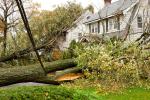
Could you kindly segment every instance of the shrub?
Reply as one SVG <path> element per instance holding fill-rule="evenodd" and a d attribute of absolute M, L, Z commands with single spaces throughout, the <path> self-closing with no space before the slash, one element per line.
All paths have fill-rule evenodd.
<path fill-rule="evenodd" d="M 136 84 L 140 82 L 141 76 L 148 77 L 148 74 L 150 70 L 150 69 L 146 68 L 150 65 L 150 59 L 146 60 L 144 60 L 150 53 L 145 51 L 140 48 L 135 44 L 132 45 L 127 47 L 123 47 L 121 42 L 116 42 L 118 41 L 112 42 L 110 40 L 109 44 L 108 42 L 105 44 L 86 44 L 84 47 L 80 48 L 77 47 L 75 51 L 78 56 L 77 60 L 78 62 L 78 66 L 84 68 L 84 73 L 88 79 L 97 80 L 101 80 L 114 81 L 124 83 L 132 84 Z M 145 73 L 144 71 L 148 72 L 147 73 L 146 75 L 144 75 Z"/>
<path fill-rule="evenodd" d="M 77 47 L 81 47 L 82 45 L 82 44 L 78 42 L 77 43 L 74 39 L 70 44 L 69 48 L 67 50 L 63 51 L 63 59 L 76 58 L 77 56 L 75 52 L 75 50 Z"/>

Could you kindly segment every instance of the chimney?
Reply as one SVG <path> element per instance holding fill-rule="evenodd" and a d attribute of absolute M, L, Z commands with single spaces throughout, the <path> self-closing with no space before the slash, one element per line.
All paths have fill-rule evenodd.
<path fill-rule="evenodd" d="M 106 6 L 110 5 L 112 0 L 104 0 L 105 6 Z"/>

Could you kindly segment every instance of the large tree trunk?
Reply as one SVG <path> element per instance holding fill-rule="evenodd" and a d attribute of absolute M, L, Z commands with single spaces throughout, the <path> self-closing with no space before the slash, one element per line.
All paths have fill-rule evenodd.
<path fill-rule="evenodd" d="M 51 77 L 45 76 L 43 69 L 40 66 L 40 64 L 35 64 L 37 65 L 24 66 L 9 68 L 0 68 L 0 86 L 10 85 L 11 84 L 23 82 L 36 82 L 49 83 L 53 83 L 57 84 L 56 83 Z M 48 73 L 56 71 L 65 69 L 74 67 L 77 64 L 75 60 L 73 59 L 65 59 L 67 60 L 62 60 L 51 62 L 44 63 L 44 67 L 46 71 L 46 73 Z M 76 68 L 75 71 L 77 70 Z"/>

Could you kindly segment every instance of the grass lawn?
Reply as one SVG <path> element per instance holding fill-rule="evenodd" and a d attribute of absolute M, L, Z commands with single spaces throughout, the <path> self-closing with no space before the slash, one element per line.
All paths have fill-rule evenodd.
<path fill-rule="evenodd" d="M 135 88 L 125 89 L 124 91 L 116 93 L 111 93 L 107 94 L 99 93 L 93 89 L 71 89 L 65 88 L 61 86 L 30 86 L 28 87 L 23 86 L 19 87 L 3 88 L 0 88 L 0 100 L 150 100 L 150 90 L 142 88 Z"/>
<path fill-rule="evenodd" d="M 101 97 L 103 98 L 100 100 L 150 100 L 150 90 L 142 88 L 131 88 L 127 89 L 119 93 L 111 93 L 107 95 Z"/>

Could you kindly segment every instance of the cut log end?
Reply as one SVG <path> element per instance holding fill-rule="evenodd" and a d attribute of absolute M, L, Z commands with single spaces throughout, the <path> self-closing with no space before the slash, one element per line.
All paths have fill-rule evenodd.
<path fill-rule="evenodd" d="M 56 81 L 60 82 L 65 81 L 72 81 L 80 78 L 83 77 L 83 74 L 79 73 L 75 74 L 76 73 L 70 73 L 65 75 L 64 75 L 57 78 Z"/>

